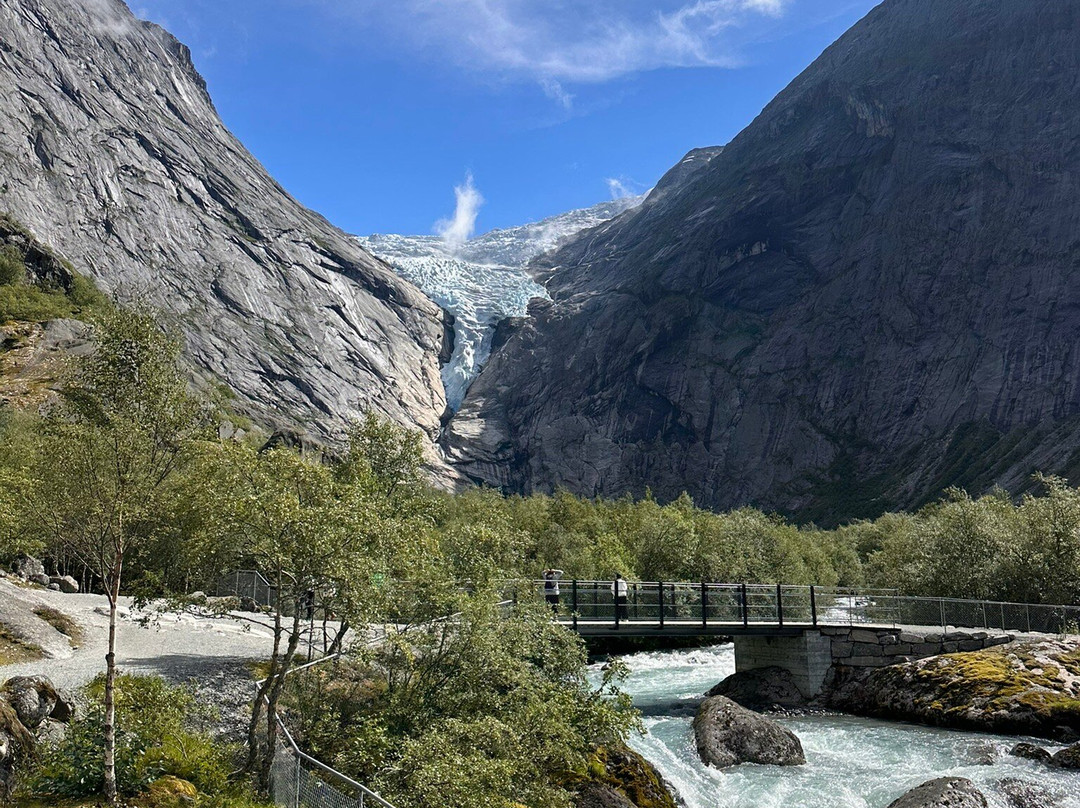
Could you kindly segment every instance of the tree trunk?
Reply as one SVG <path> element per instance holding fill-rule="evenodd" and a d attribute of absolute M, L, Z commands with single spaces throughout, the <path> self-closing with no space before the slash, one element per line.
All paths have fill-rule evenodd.
<path fill-rule="evenodd" d="M 282 632 L 282 625 L 279 598 L 274 617 L 274 642 L 269 670 L 266 678 L 259 684 L 252 707 L 252 713 L 248 728 L 248 747 L 247 756 L 241 771 L 245 773 L 251 773 L 255 772 L 260 759 L 260 727 L 263 709 L 280 664 L 279 660 Z"/>
<path fill-rule="evenodd" d="M 266 739 L 259 774 L 259 788 L 264 793 L 269 793 L 271 769 L 276 749 L 278 735 L 277 712 L 278 703 L 285 683 L 285 679 L 291 667 L 299 645 L 301 617 L 299 608 L 295 608 L 292 625 L 292 631 L 286 652 L 276 675 L 272 678 L 273 684 L 267 701 L 266 720 Z"/>
<path fill-rule="evenodd" d="M 108 805 L 114 808 L 118 805 L 118 797 L 115 761 L 116 734 L 115 729 L 115 690 L 116 672 L 115 655 L 117 610 L 122 561 L 122 557 L 117 557 L 115 567 L 108 583 L 109 617 L 109 630 L 104 699 L 104 796 Z"/>
<path fill-rule="evenodd" d="M 344 618 L 341 621 L 339 628 L 327 652 L 327 656 L 333 656 L 341 653 L 343 649 L 343 645 L 344 639 L 350 627 L 348 620 Z"/>

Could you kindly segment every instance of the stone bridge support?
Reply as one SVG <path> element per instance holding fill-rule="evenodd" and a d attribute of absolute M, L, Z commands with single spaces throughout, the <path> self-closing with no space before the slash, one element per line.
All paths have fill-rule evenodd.
<path fill-rule="evenodd" d="M 833 663 L 832 639 L 815 630 L 808 630 L 796 636 L 738 636 L 734 638 L 736 671 L 741 672 L 760 668 L 777 667 L 787 670 L 792 674 L 795 684 L 806 698 L 813 698 L 820 693 Z"/>
<path fill-rule="evenodd" d="M 833 666 L 856 668 L 875 668 L 943 654 L 978 650 L 1012 641 L 1012 635 L 996 632 L 959 630 L 947 631 L 903 630 L 896 628 L 840 627 L 824 627 L 820 629 L 807 629 L 797 636 L 738 636 L 734 637 L 736 672 L 772 667 L 778 667 L 790 671 L 796 685 L 806 698 L 811 699 L 820 694 Z"/>

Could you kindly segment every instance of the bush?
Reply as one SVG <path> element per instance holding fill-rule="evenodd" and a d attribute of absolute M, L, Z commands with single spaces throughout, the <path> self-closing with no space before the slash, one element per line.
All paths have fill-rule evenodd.
<path fill-rule="evenodd" d="M 13 285 L 20 284 L 25 280 L 26 270 L 24 259 L 20 251 L 12 245 L 7 245 L 0 249 L 0 285 Z"/>
<path fill-rule="evenodd" d="M 16 320 L 39 322 L 71 316 L 75 312 L 71 302 L 63 293 L 43 290 L 35 286 L 24 284 L 0 285 L 0 322 Z"/>
<path fill-rule="evenodd" d="M 226 794 L 231 761 L 229 751 L 215 744 L 209 736 L 193 728 L 193 723 L 207 714 L 197 709 L 192 694 L 186 689 L 169 685 L 160 678 L 122 675 L 117 680 L 116 703 L 118 729 L 116 762 L 118 791 L 127 796 L 138 795 L 163 776 L 171 776 L 191 783 L 204 795 Z M 43 750 L 32 783 L 32 791 L 42 795 L 75 798 L 97 795 L 102 790 L 104 752 L 103 705 L 104 679 L 100 676 L 84 689 L 91 705 L 87 716 L 71 725 L 62 739 Z"/>

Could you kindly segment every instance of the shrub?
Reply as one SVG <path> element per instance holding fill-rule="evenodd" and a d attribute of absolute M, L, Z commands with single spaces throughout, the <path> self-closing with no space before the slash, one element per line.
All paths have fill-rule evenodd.
<path fill-rule="evenodd" d="M 14 285 L 22 283 L 25 279 L 26 269 L 23 256 L 19 250 L 12 245 L 7 245 L 0 249 L 0 285 Z"/>
<path fill-rule="evenodd" d="M 167 775 L 190 782 L 202 793 L 212 795 L 226 793 L 231 762 L 229 751 L 217 745 L 205 734 L 193 728 L 193 723 L 207 714 L 197 709 L 192 694 L 184 688 L 171 686 L 158 677 L 122 675 L 117 680 L 117 749 L 116 762 L 118 791 L 129 796 L 145 791 L 151 784 Z M 32 784 L 34 792 L 44 795 L 72 798 L 88 797 L 100 793 L 103 783 L 104 734 L 103 677 L 99 676 L 84 689 L 91 705 L 87 716 L 71 725 L 62 739 L 43 750 Z"/>

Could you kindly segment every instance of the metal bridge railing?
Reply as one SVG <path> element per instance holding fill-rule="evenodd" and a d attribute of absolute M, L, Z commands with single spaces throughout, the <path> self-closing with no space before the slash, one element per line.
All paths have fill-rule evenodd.
<path fill-rule="evenodd" d="M 651 624 L 658 628 L 699 625 L 703 627 L 804 626 L 850 626 L 857 625 L 959 628 L 1059 634 L 1080 632 L 1080 606 L 1022 604 L 991 601 L 901 596 L 895 590 L 776 585 L 668 582 L 634 582 L 602 581 L 560 580 L 558 589 L 559 603 L 555 613 L 560 621 L 576 629 L 581 624 L 609 624 L 614 628 Z M 548 581 L 534 581 L 512 589 L 511 598 L 554 594 Z M 625 592 L 625 602 L 617 602 L 615 592 Z"/>

